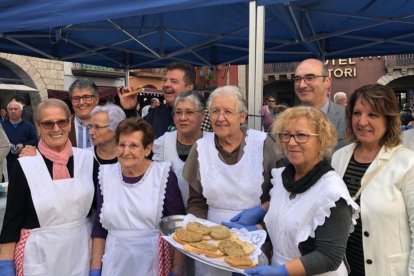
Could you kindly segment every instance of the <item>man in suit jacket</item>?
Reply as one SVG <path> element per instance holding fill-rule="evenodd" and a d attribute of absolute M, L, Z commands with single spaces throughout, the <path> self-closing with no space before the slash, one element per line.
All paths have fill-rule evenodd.
<path fill-rule="evenodd" d="M 98 88 L 94 82 L 88 79 L 77 79 L 69 88 L 69 97 L 71 101 L 74 112 L 74 114 L 71 118 L 71 130 L 69 136 L 70 141 L 74 147 L 85 148 L 92 146 L 90 137 L 89 132 L 87 126 L 90 120 L 90 114 L 92 110 L 99 102 L 99 97 Z"/>
<path fill-rule="evenodd" d="M 327 68 L 322 61 L 315 59 L 306 59 L 297 66 L 295 70 L 294 84 L 295 92 L 297 96 L 303 105 L 311 106 L 320 110 L 325 113 L 331 122 L 336 127 L 337 135 L 337 144 L 335 150 L 345 145 L 345 130 L 346 126 L 345 121 L 345 109 L 343 106 L 333 103 L 328 97 L 329 88 L 331 87 L 332 81 Z"/>

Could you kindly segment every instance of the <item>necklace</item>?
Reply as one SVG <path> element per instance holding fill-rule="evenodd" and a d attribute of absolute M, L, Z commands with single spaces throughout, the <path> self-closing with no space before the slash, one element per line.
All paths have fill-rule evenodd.
<path fill-rule="evenodd" d="M 134 183 L 127 183 L 124 181 L 120 164 L 118 167 L 118 173 L 123 185 L 129 188 L 132 188 L 137 186 L 143 183 L 147 177 L 152 167 L 153 162 L 151 162 L 151 163 L 140 180 Z"/>

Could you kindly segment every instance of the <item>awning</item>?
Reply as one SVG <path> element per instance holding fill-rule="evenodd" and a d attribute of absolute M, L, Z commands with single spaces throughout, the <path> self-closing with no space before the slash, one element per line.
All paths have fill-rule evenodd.
<path fill-rule="evenodd" d="M 35 89 L 25 85 L 11 84 L 0 84 L 0 90 L 18 91 L 27 92 L 36 92 L 39 91 Z"/>

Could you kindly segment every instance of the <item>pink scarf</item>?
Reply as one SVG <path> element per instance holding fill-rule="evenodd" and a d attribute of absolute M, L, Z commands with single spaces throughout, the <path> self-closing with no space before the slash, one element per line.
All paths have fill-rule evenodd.
<path fill-rule="evenodd" d="M 38 146 L 39 151 L 48 159 L 53 162 L 53 180 L 65 179 L 71 177 L 68 169 L 67 165 L 69 158 L 73 155 L 72 146 L 70 140 L 67 141 L 65 147 L 61 152 L 57 152 L 53 150 L 45 143 L 43 139 L 40 139 Z"/>

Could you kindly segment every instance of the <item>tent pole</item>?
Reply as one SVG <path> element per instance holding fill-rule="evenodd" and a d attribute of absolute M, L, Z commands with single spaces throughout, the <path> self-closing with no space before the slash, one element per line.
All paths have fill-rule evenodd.
<path fill-rule="evenodd" d="M 255 1 L 251 1 L 249 4 L 249 50 L 248 93 L 248 127 L 254 129 L 261 130 L 261 110 L 263 94 L 263 78 L 264 56 L 264 16 L 265 18 L 264 10 L 264 6 L 257 6 Z"/>

